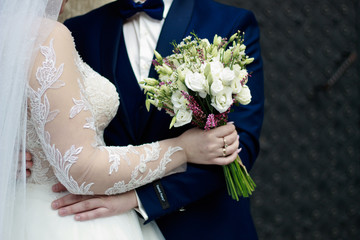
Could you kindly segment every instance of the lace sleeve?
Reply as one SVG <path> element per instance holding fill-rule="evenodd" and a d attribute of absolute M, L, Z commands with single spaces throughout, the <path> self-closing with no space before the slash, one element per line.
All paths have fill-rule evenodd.
<path fill-rule="evenodd" d="M 171 139 L 140 146 L 110 147 L 94 145 L 94 141 L 98 136 L 94 122 L 92 107 L 88 103 L 82 88 L 83 78 L 75 62 L 76 52 L 71 33 L 60 23 L 48 40 L 43 45 L 37 57 L 30 80 L 29 95 L 29 104 L 30 120 L 34 124 L 44 152 L 46 157 L 50 163 L 58 180 L 73 194 L 118 194 L 135 188 L 153 181 L 162 177 L 185 163 L 185 153 L 181 150 L 176 139 Z"/>

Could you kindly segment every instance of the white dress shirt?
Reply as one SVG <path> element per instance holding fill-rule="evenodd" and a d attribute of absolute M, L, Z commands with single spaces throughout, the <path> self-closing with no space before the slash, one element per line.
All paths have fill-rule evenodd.
<path fill-rule="evenodd" d="M 164 6 L 163 19 L 161 20 L 154 19 L 150 17 L 144 12 L 140 12 L 125 21 L 123 25 L 123 31 L 126 48 L 133 71 L 138 82 L 142 80 L 147 77 L 149 73 L 158 39 L 164 22 L 173 0 L 164 0 Z M 139 206 L 135 210 L 142 215 L 145 220 L 149 219 L 145 211 L 137 194 L 136 195 Z M 134 2 L 145 2 L 145 0 L 134 0 Z"/>
<path fill-rule="evenodd" d="M 157 42 L 164 22 L 173 0 L 164 0 L 164 11 L 162 20 L 153 19 L 144 12 L 140 12 L 136 14 L 127 20 L 123 25 L 123 33 L 127 51 L 132 68 L 138 82 L 147 77 L 151 66 Z M 136 2 L 146 2 L 144 1 L 135 1 Z"/>

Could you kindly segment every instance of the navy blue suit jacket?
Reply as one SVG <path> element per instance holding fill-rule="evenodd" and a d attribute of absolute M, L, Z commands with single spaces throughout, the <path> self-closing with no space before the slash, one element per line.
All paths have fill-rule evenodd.
<path fill-rule="evenodd" d="M 222 170 L 220 166 L 202 166 L 189 164 L 186 172 L 172 175 L 137 189 L 138 194 L 150 220 L 156 220 L 166 239 L 257 239 L 256 231 L 251 217 L 249 199 L 241 199 L 238 203 L 228 196 Z M 105 140 L 108 145 L 137 145 L 176 136 L 182 133 L 187 127 L 169 129 L 170 117 L 163 112 L 153 108 L 149 113 L 145 107 L 145 97 L 136 80 L 127 55 L 122 30 L 123 19 L 117 14 L 118 2 L 115 1 L 81 16 L 67 20 L 65 24 L 73 33 L 77 49 L 82 57 L 91 67 L 114 83 L 119 93 L 121 102 L 117 115 L 106 129 Z M 209 0 L 174 0 L 163 27 L 156 49 L 163 56 L 171 54 L 172 48 L 170 44 L 173 40 L 179 42 L 193 31 L 201 38 L 208 38 L 211 42 L 215 34 L 224 37 L 229 37 L 238 30 L 245 31 L 245 43 L 247 47 L 247 54 L 255 58 L 255 62 L 248 66 L 248 71 L 252 73 L 248 83 L 252 94 L 252 100 L 249 105 L 236 107 L 230 115 L 230 120 L 234 121 L 240 136 L 242 150 L 239 155 L 246 166 L 250 171 L 259 152 L 259 137 L 263 119 L 264 96 L 263 89 L 263 74 L 259 40 L 259 31 L 257 23 L 252 13 L 246 10 L 228 6 Z M 153 67 L 148 75 L 157 77 Z"/>

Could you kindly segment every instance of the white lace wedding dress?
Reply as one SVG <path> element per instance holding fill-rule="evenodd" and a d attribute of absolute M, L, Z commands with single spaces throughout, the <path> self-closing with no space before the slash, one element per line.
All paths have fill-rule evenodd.
<path fill-rule="evenodd" d="M 28 89 L 28 108 L 27 149 L 32 153 L 34 165 L 32 169 L 32 174 L 27 183 L 27 213 L 19 213 L 18 217 L 25 217 L 27 222 L 25 237 L 20 235 L 17 239 L 45 240 L 92 239 L 129 239 L 133 240 L 148 239 L 159 239 L 163 238 L 155 223 L 143 225 L 141 220 L 133 210 L 121 215 L 82 222 L 75 221 L 74 216 L 60 217 L 57 212 L 51 209 L 50 205 L 53 200 L 64 194 L 56 194 L 51 191 L 51 186 L 59 180 L 71 193 L 84 195 L 101 194 L 111 195 L 128 191 L 162 177 L 179 166 L 169 158 L 179 153 L 182 148 L 159 142 L 138 146 L 114 147 L 106 147 L 103 140 L 103 130 L 116 114 L 119 103 L 118 95 L 114 86 L 109 81 L 98 74 L 82 61 L 75 49 L 71 34 L 60 22 L 47 41 L 43 44 L 35 62 Z"/>

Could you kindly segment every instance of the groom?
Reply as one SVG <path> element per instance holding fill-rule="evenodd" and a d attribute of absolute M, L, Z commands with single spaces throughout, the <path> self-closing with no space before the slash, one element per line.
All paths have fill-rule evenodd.
<path fill-rule="evenodd" d="M 259 30 L 253 14 L 249 11 L 228 6 L 209 0 L 165 0 L 163 9 L 163 0 L 148 0 L 141 4 L 135 4 L 133 0 L 117 0 L 83 15 L 66 21 L 65 25 L 72 31 L 78 51 L 84 60 L 95 70 L 114 83 L 119 94 L 121 103 L 117 115 L 106 129 L 105 138 L 107 145 L 137 145 L 176 136 L 182 133 L 186 128 L 174 128 L 169 130 L 170 117 L 163 112 L 153 108 L 148 112 L 145 106 L 145 96 L 138 83 L 142 79 L 149 76 L 156 77 L 156 73 L 151 65 L 154 47 L 163 56 L 171 55 L 172 47 L 171 43 L 174 39 L 177 43 L 194 31 L 200 38 L 208 38 L 211 43 L 215 34 L 228 38 L 239 30 L 245 32 L 245 43 L 248 55 L 256 60 L 247 67 L 251 75 L 248 84 L 252 94 L 252 100 L 249 105 L 236 107 L 230 115 L 230 121 L 234 121 L 239 134 L 242 149 L 240 156 L 247 169 L 251 170 L 259 151 L 259 137 L 262 124 L 264 103 L 262 62 L 260 53 Z M 186 172 L 169 176 L 135 190 L 147 223 L 155 219 L 166 239 L 258 239 L 250 212 L 250 203 L 248 198 L 241 198 L 238 202 L 231 199 L 228 195 L 222 170 L 219 166 L 188 165 Z"/>

